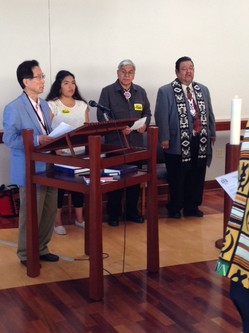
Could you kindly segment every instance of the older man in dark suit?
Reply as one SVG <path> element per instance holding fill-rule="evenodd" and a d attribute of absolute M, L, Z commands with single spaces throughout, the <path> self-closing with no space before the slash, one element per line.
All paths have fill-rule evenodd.
<path fill-rule="evenodd" d="M 141 127 L 134 131 L 131 130 L 128 126 L 124 131 L 129 145 L 139 147 L 143 146 L 143 134 L 150 123 L 151 115 L 150 104 L 145 90 L 140 86 L 133 83 L 136 68 L 134 63 L 129 59 L 125 59 L 118 64 L 117 75 L 117 80 L 113 83 L 103 88 L 99 100 L 99 104 L 108 107 L 111 111 L 110 118 L 117 119 L 140 118 L 146 117 L 146 121 Z M 126 188 L 126 195 L 124 211 L 125 219 L 137 223 L 143 223 L 144 219 L 139 213 L 137 207 L 140 188 L 139 184 Z M 119 217 L 122 216 L 122 205 L 121 201 L 122 197 L 122 190 L 108 192 L 108 198 L 107 209 L 109 217 L 108 225 L 115 226 L 119 226 Z M 105 142 L 117 145 L 121 145 L 120 138 L 117 132 L 109 133 L 105 136 Z M 103 113 L 101 109 L 98 109 L 97 115 L 98 121 L 106 121 Z"/>

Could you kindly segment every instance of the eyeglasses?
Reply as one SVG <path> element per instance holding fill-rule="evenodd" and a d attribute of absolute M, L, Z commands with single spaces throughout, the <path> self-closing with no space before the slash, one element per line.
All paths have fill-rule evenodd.
<path fill-rule="evenodd" d="M 44 75 L 46 74 L 40 74 L 42 75 L 38 75 L 31 77 L 29 77 L 30 80 L 35 79 L 40 80 L 44 80 L 46 76 Z"/>
<path fill-rule="evenodd" d="M 184 67 L 179 69 L 179 71 L 185 72 L 190 71 L 194 71 L 194 66 L 193 68 L 192 66 L 188 68 Z"/>
<path fill-rule="evenodd" d="M 120 73 L 125 76 L 126 75 L 130 76 L 135 74 L 135 71 L 130 71 L 120 70 Z"/>

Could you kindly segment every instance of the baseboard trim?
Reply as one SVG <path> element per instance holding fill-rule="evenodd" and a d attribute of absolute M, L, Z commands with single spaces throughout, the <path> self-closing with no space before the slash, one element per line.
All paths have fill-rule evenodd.
<path fill-rule="evenodd" d="M 206 180 L 204 184 L 204 191 L 207 190 L 217 190 L 221 189 L 221 188 L 219 184 L 216 180 Z M 169 184 L 165 183 L 157 186 L 159 198 L 161 195 L 162 197 L 168 194 L 168 185 Z"/>

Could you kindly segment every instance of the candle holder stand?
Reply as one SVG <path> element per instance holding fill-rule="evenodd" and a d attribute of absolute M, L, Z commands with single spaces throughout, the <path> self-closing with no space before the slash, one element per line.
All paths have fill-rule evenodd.
<path fill-rule="evenodd" d="M 232 172 L 237 170 L 240 156 L 240 144 L 237 145 L 228 143 L 226 146 L 225 168 L 225 174 Z M 215 243 L 216 248 L 221 249 L 223 245 L 226 230 L 227 224 L 229 220 L 233 201 L 230 197 L 225 191 L 224 194 L 224 207 L 223 228 L 223 238 L 217 240 Z"/>

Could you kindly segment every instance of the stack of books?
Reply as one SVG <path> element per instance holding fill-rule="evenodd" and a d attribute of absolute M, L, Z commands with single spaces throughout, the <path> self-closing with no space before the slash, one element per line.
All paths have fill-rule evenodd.
<path fill-rule="evenodd" d="M 100 183 L 106 183 L 115 181 L 119 180 L 114 177 L 116 176 L 101 176 L 100 179 Z M 89 185 L 90 183 L 90 177 L 83 176 L 83 180 L 85 183 L 85 184 Z"/>
<path fill-rule="evenodd" d="M 54 164 L 54 171 L 58 172 L 62 172 L 70 174 L 88 174 L 90 173 L 90 169 L 88 168 L 84 168 L 78 167 L 67 165 L 58 164 Z"/>
<path fill-rule="evenodd" d="M 100 182 L 102 183 L 111 182 L 119 180 L 121 176 L 130 173 L 134 173 L 138 171 L 138 167 L 135 165 L 120 165 L 112 168 L 107 168 L 103 169 L 103 171 L 100 177 Z M 90 184 L 90 178 L 88 177 L 83 176 L 83 180 L 86 184 Z"/>
<path fill-rule="evenodd" d="M 121 165 L 115 166 L 111 168 L 105 168 L 103 171 L 103 177 L 104 175 L 109 176 L 114 176 L 118 175 L 119 176 L 130 173 L 134 173 L 138 171 L 138 167 L 135 165 L 131 165 L 123 164 L 125 165 Z"/>

